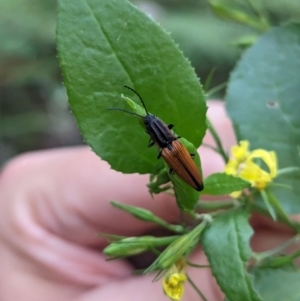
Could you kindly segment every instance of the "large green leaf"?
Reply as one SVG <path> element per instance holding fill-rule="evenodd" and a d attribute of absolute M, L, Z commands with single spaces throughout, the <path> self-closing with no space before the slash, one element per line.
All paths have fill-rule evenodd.
<path fill-rule="evenodd" d="M 230 301 L 261 301 L 261 299 L 253 286 L 253 277 L 247 272 L 246 267 L 252 253 L 249 244 L 250 238 L 253 232 L 248 222 L 249 217 L 249 213 L 242 209 L 235 209 L 218 216 L 212 223 L 210 227 L 205 231 L 202 240 L 205 253 L 207 256 L 213 273 L 220 287 Z"/>
<path fill-rule="evenodd" d="M 226 99 L 228 112 L 233 121 L 238 139 L 248 139 L 251 143 L 251 149 L 260 148 L 277 151 L 279 168 L 300 166 L 299 148 L 300 140 L 300 86 L 299 82 L 300 74 L 300 25 L 294 23 L 273 29 L 262 37 L 255 45 L 246 51 L 231 76 Z M 299 200 L 300 190 L 300 172 L 295 171 L 292 173 L 283 175 L 277 178 L 276 182 L 288 185 L 292 189 L 272 186 L 270 190 L 282 203 L 283 208 L 289 213 L 295 213 L 300 212 L 300 204 Z"/>
<path fill-rule="evenodd" d="M 141 95 L 149 111 L 157 115 L 168 124 L 175 124 L 175 131 L 181 136 L 192 142 L 197 148 L 200 144 L 206 129 L 205 120 L 206 106 L 203 95 L 202 89 L 193 69 L 169 36 L 154 22 L 128 2 L 123 0 L 59 0 L 57 39 L 59 58 L 69 99 L 70 106 L 75 116 L 81 132 L 85 140 L 99 156 L 110 163 L 112 168 L 125 172 L 133 172 L 146 173 L 153 171 L 156 164 L 157 151 L 153 148 L 147 149 L 148 137 L 137 123 L 137 118 L 121 112 L 107 111 L 107 108 L 117 107 L 127 109 L 126 104 L 121 97 L 122 92 L 140 104 L 138 98 L 130 91 L 124 89 L 123 85 L 131 86 Z"/>
<path fill-rule="evenodd" d="M 238 177 L 235 177 L 231 175 L 229 175 L 225 173 L 215 173 L 207 177 L 204 181 L 204 188 L 202 192 L 200 193 L 204 194 L 217 195 L 221 195 L 228 194 L 232 192 L 239 191 L 251 186 L 252 185 L 248 182 Z"/>
<path fill-rule="evenodd" d="M 300 279 L 300 273 L 299 271 L 284 269 L 256 269 L 254 273 L 255 278 L 254 283 L 255 288 L 259 291 L 264 301 L 298 301 L 300 298 L 300 285 L 299 287 Z"/>

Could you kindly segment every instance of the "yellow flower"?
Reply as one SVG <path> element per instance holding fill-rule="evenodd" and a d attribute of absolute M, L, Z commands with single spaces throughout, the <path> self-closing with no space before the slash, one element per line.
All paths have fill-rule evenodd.
<path fill-rule="evenodd" d="M 225 168 L 225 173 L 236 176 L 240 177 L 245 180 L 250 182 L 254 188 L 260 190 L 265 189 L 268 184 L 276 177 L 277 173 L 277 159 L 275 151 L 267 151 L 263 149 L 257 149 L 251 152 L 248 151 L 249 145 L 249 141 L 241 141 L 238 146 L 233 146 L 231 150 L 233 156 L 228 162 Z M 232 197 L 236 198 L 240 196 L 242 192 L 238 191 L 230 194 Z M 255 161 L 259 160 L 265 167 L 264 169 Z"/>
<path fill-rule="evenodd" d="M 238 176 L 239 168 L 240 164 L 244 162 L 249 155 L 249 149 L 248 151 L 249 146 L 249 142 L 247 141 L 241 141 L 240 140 L 239 145 L 236 145 L 231 148 L 231 152 L 233 157 L 229 160 L 225 168 L 225 173 L 236 176 Z"/>
<path fill-rule="evenodd" d="M 236 145 L 231 148 L 231 152 L 235 160 L 239 163 L 240 163 L 246 160 L 246 159 L 249 155 L 249 141 L 245 140 L 243 140 L 239 142 L 239 145 Z"/>
<path fill-rule="evenodd" d="M 163 280 L 163 289 L 165 294 L 172 300 L 177 301 L 181 299 L 183 295 L 184 291 L 184 284 L 187 279 L 187 277 L 185 273 L 185 260 L 181 257 L 169 270 L 166 274 Z"/>
<path fill-rule="evenodd" d="M 259 190 L 265 189 L 268 184 L 276 177 L 277 173 L 277 157 L 275 151 L 268 151 L 261 149 L 257 149 L 250 153 L 249 157 L 247 159 L 243 168 L 240 173 L 240 177 L 252 183 L 252 186 Z M 255 159 L 261 159 L 266 166 L 268 170 L 263 169 L 252 160 Z"/>

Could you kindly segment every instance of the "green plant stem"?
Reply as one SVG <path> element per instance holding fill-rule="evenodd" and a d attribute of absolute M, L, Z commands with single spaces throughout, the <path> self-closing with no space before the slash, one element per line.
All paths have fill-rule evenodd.
<path fill-rule="evenodd" d="M 186 260 L 187 265 L 192 267 L 201 268 L 210 268 L 210 265 L 200 265 L 192 263 Z"/>
<path fill-rule="evenodd" d="M 285 249 L 290 246 L 296 243 L 300 240 L 300 236 L 298 234 L 291 239 L 279 246 L 264 252 L 260 253 L 254 253 L 254 258 L 258 263 L 268 258 L 276 255 L 280 253 Z M 297 254 L 294 255 L 295 258 L 298 254 L 296 251 Z"/>
<path fill-rule="evenodd" d="M 214 74 L 216 70 L 216 68 L 213 68 L 209 73 L 205 81 L 203 88 L 203 89 L 206 94 L 206 91 L 208 91 L 210 84 L 212 80 Z"/>
<path fill-rule="evenodd" d="M 298 167 L 286 167 L 288 168 L 283 168 L 278 170 L 277 173 L 277 175 L 278 177 L 283 175 L 288 174 L 295 172 L 299 172 L 300 168 Z"/>
<path fill-rule="evenodd" d="M 278 183 L 271 183 L 267 186 L 272 187 L 278 187 L 291 190 L 292 188 L 290 185 Z"/>
<path fill-rule="evenodd" d="M 222 201 L 201 201 L 197 204 L 196 208 L 200 210 L 209 211 L 214 211 L 222 209 L 229 209 L 235 206 L 235 201 L 233 200 L 226 200 Z"/>
<path fill-rule="evenodd" d="M 286 225 L 292 228 L 293 229 L 298 233 L 300 233 L 300 224 L 294 221 L 290 220 L 288 220 L 288 221 L 280 216 L 279 217 L 278 215 L 277 220 Z M 252 203 L 251 206 L 251 211 L 254 211 L 270 217 L 271 217 L 267 209 Z"/>
<path fill-rule="evenodd" d="M 218 149 L 208 144 L 204 143 L 202 143 L 202 146 L 206 147 L 213 150 L 214 151 L 218 153 L 220 153 Z"/>
<path fill-rule="evenodd" d="M 198 288 L 188 275 L 187 274 L 187 279 L 188 281 L 198 294 L 199 294 L 203 301 L 208 301 L 204 295 L 203 294 Z"/>
<path fill-rule="evenodd" d="M 208 128 L 213 137 L 214 141 L 216 142 L 217 148 L 222 157 L 225 162 L 225 164 L 228 160 L 228 156 L 223 148 L 221 141 L 217 133 L 209 119 L 207 117 L 207 122 Z"/>
<path fill-rule="evenodd" d="M 252 0 L 247 0 L 248 3 L 254 12 L 259 16 L 261 26 L 260 24 L 260 29 L 265 31 L 269 29 L 270 25 L 268 24 L 265 10 L 262 9 L 262 5 L 261 5 L 260 1 Z"/>
<path fill-rule="evenodd" d="M 274 221 L 277 221 L 277 215 L 273 207 L 270 203 L 268 196 L 265 190 L 261 190 L 260 193 L 264 203 L 268 211 L 270 216 L 271 216 Z"/>
<path fill-rule="evenodd" d="M 223 89 L 227 86 L 227 81 L 225 82 L 220 84 L 214 87 L 207 91 L 206 96 L 207 100 L 213 96 L 213 95 L 217 93 Z"/>
<path fill-rule="evenodd" d="M 290 258 L 295 259 L 300 256 L 300 250 L 298 250 L 296 251 L 290 255 Z"/>

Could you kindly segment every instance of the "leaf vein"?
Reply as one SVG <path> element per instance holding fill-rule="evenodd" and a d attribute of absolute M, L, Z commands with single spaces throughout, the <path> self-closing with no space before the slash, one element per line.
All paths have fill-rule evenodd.
<path fill-rule="evenodd" d="M 90 4 L 89 4 L 87 0 L 86 3 L 91 13 L 91 15 L 95 20 L 100 29 L 108 43 L 111 49 L 120 65 L 128 76 L 131 83 L 133 83 L 134 82 L 129 73 L 127 69 L 115 50 L 113 46 L 113 44 L 109 38 L 109 36 L 102 25 L 100 21 L 96 16 Z"/>

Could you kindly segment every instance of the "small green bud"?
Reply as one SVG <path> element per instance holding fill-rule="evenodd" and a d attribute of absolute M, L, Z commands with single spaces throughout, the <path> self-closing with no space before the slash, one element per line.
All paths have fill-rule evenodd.
<path fill-rule="evenodd" d="M 155 215 L 150 211 L 142 208 L 123 204 L 112 201 L 111 204 L 115 207 L 120 209 L 126 212 L 141 220 L 148 222 L 152 222 L 157 224 L 168 229 L 177 233 L 182 233 L 186 230 L 183 226 L 179 225 L 173 225 L 169 224 L 160 218 Z"/>
<path fill-rule="evenodd" d="M 106 255 L 116 257 L 125 257 L 134 255 L 142 253 L 148 250 L 154 250 L 156 247 L 170 244 L 171 243 L 178 238 L 178 236 L 162 237 L 157 238 L 153 236 L 144 236 L 142 237 L 131 237 L 123 239 L 112 243 L 106 247 L 102 252 Z"/>
<path fill-rule="evenodd" d="M 145 221 L 149 222 L 153 222 L 155 221 L 155 217 L 151 211 L 141 208 L 133 206 L 123 204 L 115 202 L 112 201 L 111 203 L 113 206 L 118 208 L 129 213 L 139 219 Z"/>
<path fill-rule="evenodd" d="M 178 259 L 187 254 L 191 252 L 195 247 L 199 241 L 201 232 L 205 227 L 208 222 L 204 221 L 193 229 L 190 233 L 183 235 L 177 239 L 167 247 L 153 263 L 145 272 L 146 273 L 159 269 L 165 269 L 170 267 L 177 262 Z"/>
<path fill-rule="evenodd" d="M 106 247 L 103 251 L 104 254 L 108 256 L 119 257 L 125 257 L 134 255 L 139 254 L 146 251 L 148 248 L 148 246 L 144 244 L 140 244 L 139 242 L 133 240 L 137 239 L 134 237 L 130 237 L 132 238 L 127 238 L 117 242 L 112 243 Z"/>

